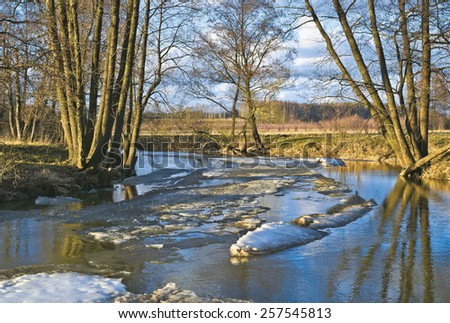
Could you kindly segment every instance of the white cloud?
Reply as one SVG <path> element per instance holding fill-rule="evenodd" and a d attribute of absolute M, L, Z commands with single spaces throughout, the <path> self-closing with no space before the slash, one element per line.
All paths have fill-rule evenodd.
<path fill-rule="evenodd" d="M 299 49 L 317 49 L 323 47 L 323 41 L 322 37 L 320 33 L 313 22 L 305 22 L 306 17 L 305 19 L 300 20 L 301 25 L 303 22 L 303 25 L 297 29 L 295 37 L 299 43 Z"/>

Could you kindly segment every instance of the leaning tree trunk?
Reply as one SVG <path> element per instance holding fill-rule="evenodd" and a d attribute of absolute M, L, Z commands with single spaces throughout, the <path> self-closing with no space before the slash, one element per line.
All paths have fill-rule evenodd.
<path fill-rule="evenodd" d="M 422 67 L 421 76 L 420 111 L 420 132 L 422 140 L 421 147 L 422 156 L 427 156 L 428 152 L 428 139 L 429 117 L 430 100 L 431 66 L 431 55 L 430 32 L 430 0 L 422 0 L 422 6 L 421 17 L 422 21 L 421 25 L 422 37 Z"/>

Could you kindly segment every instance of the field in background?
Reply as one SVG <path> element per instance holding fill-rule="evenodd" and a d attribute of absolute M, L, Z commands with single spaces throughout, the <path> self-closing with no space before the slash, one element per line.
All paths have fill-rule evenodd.
<path fill-rule="evenodd" d="M 313 133 L 333 133 L 352 132 L 375 133 L 379 132 L 373 120 L 364 119 L 358 116 L 350 116 L 343 118 L 339 118 L 317 122 L 305 122 L 299 121 L 287 123 L 258 123 L 258 129 L 261 134 L 290 134 Z M 142 125 L 141 131 L 141 135 L 145 136 L 161 134 L 171 135 L 188 134 L 199 132 L 215 135 L 222 134 L 229 135 L 231 131 L 231 118 L 213 118 L 209 119 L 203 118 L 196 118 L 193 116 L 185 116 L 178 118 L 147 118 Z M 244 122 L 241 118 L 236 121 L 236 134 L 239 134 L 242 130 Z"/>

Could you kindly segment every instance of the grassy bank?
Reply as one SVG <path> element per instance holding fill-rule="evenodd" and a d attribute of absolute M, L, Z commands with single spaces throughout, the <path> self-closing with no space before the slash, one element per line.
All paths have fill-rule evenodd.
<path fill-rule="evenodd" d="M 265 140 L 270 148 L 271 155 L 282 156 L 320 157 L 325 156 L 346 159 L 373 160 L 373 161 L 390 159 L 392 163 L 394 154 L 381 135 L 377 134 L 337 133 L 339 134 L 321 134 L 307 135 L 303 134 L 287 135 L 273 135 L 265 136 Z M 436 149 L 444 146 L 450 142 L 450 133 L 430 133 L 430 152 Z"/>
<path fill-rule="evenodd" d="M 99 184 L 94 176 L 79 172 L 76 168 L 68 165 L 66 161 L 68 157 L 66 149 L 60 146 L 49 144 L 43 144 L 8 143 L 0 142 L 0 204 L 18 200 L 35 198 L 38 196 L 58 196 L 71 195 L 76 194 L 82 190 L 91 189 Z"/>

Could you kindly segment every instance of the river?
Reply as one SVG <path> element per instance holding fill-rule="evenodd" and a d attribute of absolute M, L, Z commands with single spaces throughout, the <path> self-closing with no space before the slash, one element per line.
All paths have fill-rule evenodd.
<path fill-rule="evenodd" d="M 260 208 L 259 217 L 265 222 L 288 221 L 299 215 L 321 212 L 340 198 L 319 195 L 311 191 L 304 181 L 286 182 L 297 175 L 295 170 L 285 169 L 283 173 L 271 173 L 264 178 L 264 185 L 283 185 L 281 194 L 268 190 L 256 195 L 249 201 L 242 195 L 238 206 L 233 192 L 204 200 L 191 199 L 194 211 L 201 214 L 205 208 L 205 221 L 178 227 L 162 232 L 145 231 L 160 220 L 154 218 L 153 210 L 173 214 L 182 204 L 167 208 L 186 195 L 186 187 L 193 192 L 218 191 L 247 182 L 252 175 L 252 168 L 240 177 L 221 172 L 206 176 L 194 174 L 199 165 L 181 166 L 188 172 L 178 171 L 159 181 L 131 186 L 116 185 L 114 190 L 81 195 L 85 201 L 78 205 L 42 208 L 30 207 L 26 210 L 0 211 L 0 278 L 9 279 L 25 274 L 34 274 L 42 272 L 76 272 L 121 278 L 128 292 L 150 293 L 170 282 L 203 296 L 240 299 L 263 302 L 450 302 L 450 212 L 450 185 L 438 182 L 418 183 L 397 177 L 398 170 L 369 162 L 347 162 L 347 167 L 330 167 L 314 170 L 346 185 L 366 199 L 373 198 L 378 205 L 362 217 L 342 227 L 327 229 L 328 236 L 307 244 L 264 255 L 259 255 L 237 260 L 230 258 L 229 248 L 243 232 L 217 229 L 226 222 L 221 220 L 228 209 L 239 210 L 254 206 Z M 106 209 L 120 214 L 109 217 L 101 215 Z M 114 233 L 115 244 L 101 238 Z M 282 168 L 284 160 L 280 159 L 274 162 Z M 139 231 L 138 238 L 128 236 Z M 152 210 L 145 205 L 151 201 Z M 143 210 L 149 210 L 144 219 Z M 158 204 L 165 196 L 168 200 Z"/>

